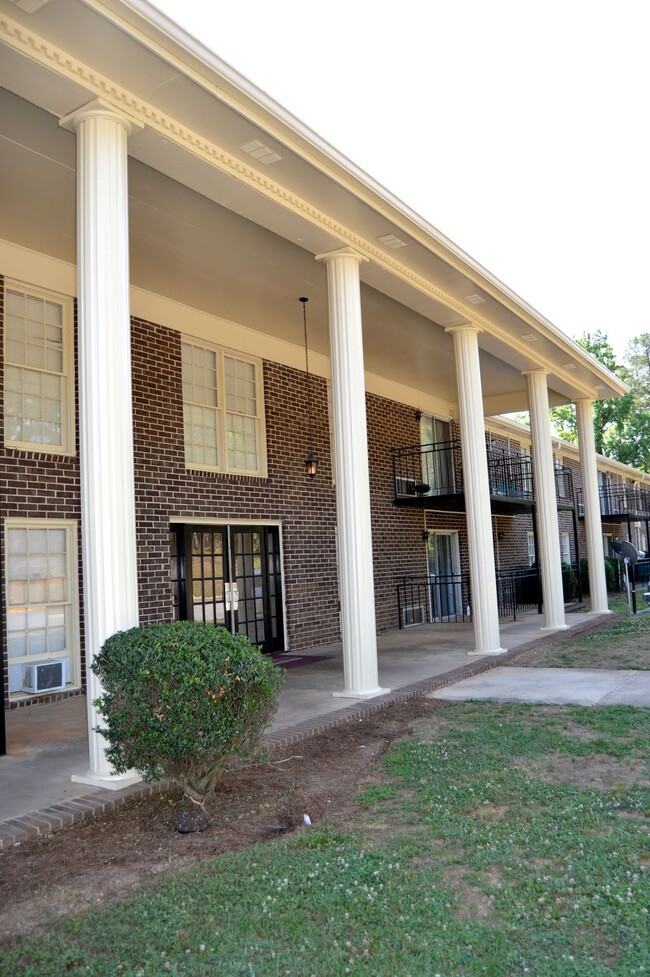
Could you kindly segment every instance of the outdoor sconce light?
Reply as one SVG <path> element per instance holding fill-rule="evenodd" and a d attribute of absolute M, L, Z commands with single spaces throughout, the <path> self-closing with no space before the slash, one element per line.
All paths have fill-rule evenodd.
<path fill-rule="evenodd" d="M 308 434 L 308 454 L 305 460 L 306 474 L 311 481 L 317 475 L 318 459 L 313 446 L 312 412 L 311 393 L 311 381 L 309 369 L 308 350 L 308 342 L 306 308 L 308 297 L 300 297 L 299 300 L 302 304 L 303 308 L 304 341 L 305 351 L 305 363 L 307 394 Z"/>
<path fill-rule="evenodd" d="M 430 532 L 426 529 L 422 531 L 422 538 L 423 542 L 427 543 L 429 538 Z"/>

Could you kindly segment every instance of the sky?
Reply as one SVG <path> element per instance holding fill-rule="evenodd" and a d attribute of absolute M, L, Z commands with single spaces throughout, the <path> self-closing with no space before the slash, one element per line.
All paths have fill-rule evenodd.
<path fill-rule="evenodd" d="M 156 0 L 155 5 L 437 228 L 572 338 L 602 329 L 621 359 L 630 338 L 650 330 L 647 278 L 650 265 L 650 181 L 648 125 L 650 3 L 641 0 L 457 0 L 320 0 L 248 0 L 239 4 L 193 0 Z"/>

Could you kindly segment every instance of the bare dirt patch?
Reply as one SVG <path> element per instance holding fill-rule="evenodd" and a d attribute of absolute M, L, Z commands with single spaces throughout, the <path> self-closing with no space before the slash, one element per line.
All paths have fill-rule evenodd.
<path fill-rule="evenodd" d="M 634 760 L 622 762 L 610 756 L 595 754 L 585 757 L 568 758 L 556 752 L 543 757 L 534 759 L 514 758 L 514 765 L 529 775 L 547 782 L 561 782 L 570 785 L 607 791 L 622 787 L 639 786 L 650 786 L 650 779 L 644 775 L 646 768 L 645 762 Z"/>
<path fill-rule="evenodd" d="M 142 883 L 184 866 L 290 832 L 302 825 L 305 812 L 314 824 L 342 819 L 356 810 L 355 795 L 373 766 L 395 740 L 409 735 L 415 719 L 431 713 L 432 702 L 415 699 L 325 733 L 271 757 L 273 761 L 228 773 L 213 801 L 211 824 L 204 833 L 181 835 L 165 826 L 175 810 L 180 796 L 175 792 L 128 803 L 107 814 L 13 848 L 0 854 L 0 943 L 42 925 L 124 895 Z"/>

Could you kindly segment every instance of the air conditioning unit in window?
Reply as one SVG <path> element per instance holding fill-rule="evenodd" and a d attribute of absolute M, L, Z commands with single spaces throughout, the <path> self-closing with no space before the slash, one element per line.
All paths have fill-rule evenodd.
<path fill-rule="evenodd" d="M 44 693 L 59 690 L 65 688 L 65 660 L 51 660 L 46 662 L 23 665 L 23 674 L 22 691 L 33 694 Z"/>
<path fill-rule="evenodd" d="M 402 627 L 405 628 L 426 623 L 425 622 L 425 610 L 423 605 L 415 605 L 402 608 Z"/>

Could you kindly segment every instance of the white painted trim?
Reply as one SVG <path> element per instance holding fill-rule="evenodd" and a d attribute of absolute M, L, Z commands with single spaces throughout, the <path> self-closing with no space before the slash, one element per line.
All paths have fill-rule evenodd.
<path fill-rule="evenodd" d="M 5 436 L 5 446 L 19 451 L 56 456 L 75 457 L 76 431 L 75 403 L 76 383 L 74 364 L 74 317 L 73 300 L 71 296 L 51 289 L 20 280 L 14 277 L 4 276 L 4 314 L 6 320 L 7 312 L 7 290 L 13 290 L 62 305 L 63 357 L 64 369 L 62 373 L 63 389 L 61 401 L 62 441 L 60 445 L 46 444 L 35 442 L 11 440 Z M 8 337 L 5 325 L 3 341 L 3 367 L 6 372 L 7 365 L 6 346 Z M 45 369 L 39 372 L 58 377 L 57 373 Z M 25 364 L 24 369 L 29 370 L 29 365 Z"/>
<path fill-rule="evenodd" d="M 50 657 L 69 657 L 71 665 L 71 682 L 64 687 L 63 692 L 75 691 L 81 688 L 80 623 L 78 566 L 79 560 L 79 541 L 78 520 L 72 519 L 17 517 L 8 516 L 4 520 L 3 542 L 5 555 L 4 606 L 5 616 L 8 610 L 9 574 L 9 557 L 8 534 L 11 529 L 19 528 L 34 529 L 64 529 L 66 533 L 67 550 L 66 555 L 66 577 L 68 584 L 70 597 L 69 601 L 51 603 L 68 605 L 70 610 L 70 626 L 69 643 L 64 656 L 59 652 Z M 33 696 L 16 693 L 10 696 L 10 701 L 15 701 L 36 698 Z M 5 669 L 9 668 L 10 662 L 8 649 L 6 649 Z M 22 656 L 26 662 L 35 660 L 35 656 Z M 20 664 L 20 662 L 12 659 L 11 664 Z M 89 668 L 89 662 L 86 662 L 86 672 Z M 43 659 L 47 657 L 41 654 L 39 658 Z M 33 606 L 26 602 L 25 607 Z"/>

